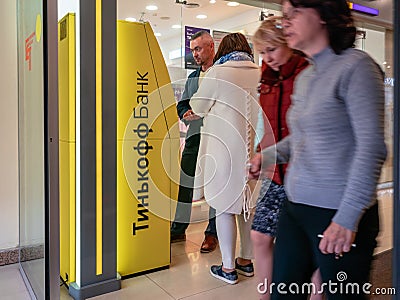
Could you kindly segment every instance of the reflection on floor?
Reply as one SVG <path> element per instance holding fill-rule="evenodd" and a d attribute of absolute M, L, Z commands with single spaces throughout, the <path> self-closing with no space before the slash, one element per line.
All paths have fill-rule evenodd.
<path fill-rule="evenodd" d="M 37 259 L 25 261 L 21 263 L 21 265 L 25 273 L 27 280 L 29 281 L 32 288 L 36 295 L 37 299 L 44 299 L 45 295 L 44 287 L 45 277 L 45 262 L 44 258 L 39 258 L 41 259 Z"/>
<path fill-rule="evenodd" d="M 249 278 L 239 275 L 239 283 L 233 286 L 216 279 L 209 274 L 210 265 L 221 263 L 221 257 L 219 249 L 209 254 L 203 254 L 198 251 L 202 242 L 205 223 L 190 224 L 187 234 L 187 242 L 172 244 L 172 261 L 169 269 L 122 281 L 122 289 L 116 292 L 91 298 L 96 300 L 155 299 L 160 300 L 171 299 L 258 299 L 256 278 Z M 18 264 L 0 267 L 0 300 L 21 300 L 30 299 L 18 270 Z M 374 270 L 375 280 L 381 278 L 382 272 L 392 273 L 390 257 L 377 266 L 380 270 Z M 64 300 L 72 299 L 63 285 L 60 289 L 60 298 Z M 390 280 L 381 286 L 389 287 Z M 386 298 L 378 298 L 374 297 L 371 299 L 389 299 L 390 297 Z"/>
<path fill-rule="evenodd" d="M 29 294 L 26 288 L 21 275 L 19 271 L 19 267 L 18 264 L 11 264 L 13 265 L 8 265 L 0 267 L 0 299 L 5 300 L 29 300 L 30 298 Z"/>

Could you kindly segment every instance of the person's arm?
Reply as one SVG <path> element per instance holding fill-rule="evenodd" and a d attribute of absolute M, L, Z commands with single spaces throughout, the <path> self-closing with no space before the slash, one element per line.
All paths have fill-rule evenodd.
<path fill-rule="evenodd" d="M 364 58 L 355 65 L 345 82 L 347 82 L 347 88 L 344 99 L 355 139 L 355 150 L 350 171 L 341 203 L 331 223 L 324 232 L 319 247 L 322 253 L 336 253 L 349 252 L 355 238 L 359 222 L 366 209 L 373 203 L 382 165 L 386 157 L 386 148 L 384 140 L 384 96 L 383 77 L 380 69 L 372 59 Z"/>
<path fill-rule="evenodd" d="M 333 219 L 333 221 L 344 227 L 353 231 L 357 231 L 358 223 L 364 212 L 371 204 L 375 199 L 376 187 L 380 176 L 381 168 L 387 154 L 384 139 L 384 108 L 385 99 L 382 73 L 380 69 L 373 60 L 368 57 L 363 59 L 356 64 L 352 73 L 347 80 L 348 86 L 344 100 L 350 120 L 355 141 L 355 150 L 345 190 L 341 204 L 336 214 Z"/>
<path fill-rule="evenodd" d="M 188 111 L 190 112 L 192 109 L 189 103 L 190 99 L 197 90 L 198 84 L 198 77 L 197 77 L 195 72 L 191 73 L 193 74 L 190 74 L 185 84 L 185 86 L 184 91 L 180 100 L 178 101 L 177 106 L 177 112 L 180 119 L 187 125 L 189 124 L 185 118 Z"/>
<path fill-rule="evenodd" d="M 272 176 L 273 169 L 270 168 L 276 164 L 285 164 L 289 162 L 290 156 L 290 134 L 277 143 L 262 150 L 261 153 L 256 153 L 251 160 L 249 168 L 249 179 L 255 179 L 259 178 L 260 174 L 262 173 L 268 177 Z"/>
<path fill-rule="evenodd" d="M 290 156 L 290 134 L 276 144 L 266 148 L 261 151 L 263 158 L 263 166 L 268 167 L 268 165 L 275 164 L 286 164 L 289 162 Z"/>
<path fill-rule="evenodd" d="M 203 117 L 208 113 L 215 102 L 215 93 L 218 89 L 218 80 L 216 76 L 216 69 L 213 67 L 207 71 L 207 72 L 201 80 L 199 87 L 197 91 L 191 98 L 189 104 L 195 114 L 201 116 L 199 117 Z"/>
<path fill-rule="evenodd" d="M 186 101 L 186 103 L 182 103 L 185 101 L 178 102 L 177 106 L 177 110 L 179 118 L 182 121 L 187 125 L 189 125 L 186 123 L 188 123 L 186 119 L 185 119 L 187 112 L 191 111 L 191 108 L 189 104 L 189 100 Z"/>

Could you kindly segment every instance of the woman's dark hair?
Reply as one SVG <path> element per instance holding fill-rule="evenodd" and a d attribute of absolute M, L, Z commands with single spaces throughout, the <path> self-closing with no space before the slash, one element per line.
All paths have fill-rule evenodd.
<path fill-rule="evenodd" d="M 283 0 L 285 1 L 289 1 L 293 7 L 313 8 L 318 12 L 322 21 L 326 22 L 326 26 L 328 31 L 329 37 L 330 45 L 336 54 L 340 54 L 341 51 L 354 46 L 356 31 L 350 9 L 346 0 Z"/>
<path fill-rule="evenodd" d="M 248 53 L 250 55 L 252 55 L 252 50 L 249 45 L 246 38 L 243 34 L 239 33 L 231 33 L 227 35 L 222 39 L 215 56 L 213 62 L 215 62 L 220 58 L 225 55 L 232 52 L 237 51 Z"/>

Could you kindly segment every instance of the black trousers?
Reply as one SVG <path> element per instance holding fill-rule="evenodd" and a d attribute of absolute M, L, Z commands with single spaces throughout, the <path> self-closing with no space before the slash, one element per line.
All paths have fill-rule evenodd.
<path fill-rule="evenodd" d="M 322 254 L 318 248 L 320 240 L 317 235 L 322 234 L 331 222 L 336 210 L 321 208 L 285 201 L 278 227 L 276 243 L 274 251 L 273 280 L 274 284 L 271 299 L 305 299 L 312 292 L 307 286 L 314 271 L 319 267 L 323 282 L 323 290 L 328 299 L 368 299 L 368 293 L 373 293 L 373 287 L 370 286 L 369 277 L 374 248 L 377 244 L 376 240 L 379 230 L 378 204 L 374 205 L 365 212 L 360 221 L 355 241 L 356 247 L 352 247 L 351 251 L 343 254 L 342 258 L 336 259 L 334 254 Z M 281 282 L 281 292 L 278 286 Z M 291 285 L 292 291 L 288 290 Z"/>
<path fill-rule="evenodd" d="M 178 202 L 174 220 L 171 226 L 171 234 L 184 234 L 188 226 L 189 226 L 192 206 L 194 178 L 200 141 L 200 126 L 194 126 L 190 125 L 185 142 L 185 146 L 183 151 L 181 160 L 180 183 L 178 194 Z M 217 237 L 215 218 L 215 209 L 210 206 L 209 213 L 209 222 L 205 232 L 206 235 L 213 235 Z"/>

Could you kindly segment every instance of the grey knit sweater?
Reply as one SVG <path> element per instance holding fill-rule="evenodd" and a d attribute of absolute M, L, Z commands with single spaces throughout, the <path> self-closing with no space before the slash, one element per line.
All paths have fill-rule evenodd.
<path fill-rule="evenodd" d="M 289 168 L 285 178 L 285 187 L 290 201 L 324 208 L 337 209 L 333 221 L 350 230 L 357 231 L 359 221 L 365 210 L 376 202 L 376 187 L 380 174 L 381 168 L 386 156 L 386 149 L 384 141 L 384 92 L 382 72 L 377 64 L 364 52 L 354 49 L 347 49 L 337 56 L 329 46 L 310 60 L 311 64 L 297 77 L 292 98 L 292 105 L 288 113 L 288 120 L 290 135 L 276 145 L 276 149 L 268 148 L 263 151 L 264 164 L 269 164 L 276 154 L 277 163 L 289 162 Z"/>

